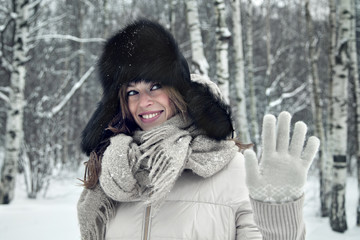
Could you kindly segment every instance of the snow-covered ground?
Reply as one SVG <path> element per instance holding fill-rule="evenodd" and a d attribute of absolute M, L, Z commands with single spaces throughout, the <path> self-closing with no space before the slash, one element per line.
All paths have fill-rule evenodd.
<path fill-rule="evenodd" d="M 306 191 L 306 197 L 304 209 L 304 217 L 306 222 L 307 232 L 306 240 L 360 240 L 360 227 L 356 226 L 356 210 L 358 198 L 358 194 L 357 181 L 355 177 L 350 177 L 347 179 L 346 194 L 346 210 L 348 230 L 344 233 L 337 233 L 331 230 L 328 218 L 321 218 L 319 208 L 320 210 L 319 189 L 319 183 L 318 179 L 314 177 L 310 177 L 307 183 L 305 193 Z"/>
<path fill-rule="evenodd" d="M 78 186 L 80 182 L 76 178 L 77 176 L 68 177 L 64 179 L 53 181 L 45 197 L 40 196 L 35 200 L 27 199 L 23 179 L 20 175 L 17 182 L 17 187 L 15 200 L 9 205 L 0 205 L 0 240 L 75 240 L 80 239 L 76 214 L 76 203 L 82 188 Z M 306 199 L 304 212 L 307 228 L 307 240 L 360 240 L 360 227 L 357 227 L 355 222 L 357 198 L 358 196 L 356 178 L 349 178 L 347 185 L 347 212 L 348 230 L 343 234 L 333 232 L 330 228 L 328 218 L 319 218 L 318 182 L 316 178 L 310 178 L 306 187 Z"/>

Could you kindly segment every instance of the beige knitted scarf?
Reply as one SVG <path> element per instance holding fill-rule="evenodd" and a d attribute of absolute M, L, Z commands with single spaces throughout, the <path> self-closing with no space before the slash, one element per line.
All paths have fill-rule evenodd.
<path fill-rule="evenodd" d="M 217 141 L 207 137 L 189 121 L 182 119 L 178 114 L 163 124 L 148 131 L 138 131 L 132 136 L 121 134 L 115 136 L 110 139 L 110 144 L 104 153 L 102 161 L 102 170 L 100 178 L 100 185 L 93 189 L 84 189 L 78 203 L 78 215 L 82 239 L 104 239 L 106 223 L 114 216 L 116 205 L 122 202 L 139 201 L 152 205 L 155 213 L 159 209 L 184 169 L 190 169 L 196 174 L 204 178 L 212 176 L 224 168 L 235 155 L 238 150 L 233 141 Z"/>

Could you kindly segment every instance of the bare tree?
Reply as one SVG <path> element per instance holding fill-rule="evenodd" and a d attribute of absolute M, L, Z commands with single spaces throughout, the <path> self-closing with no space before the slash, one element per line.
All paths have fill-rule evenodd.
<path fill-rule="evenodd" d="M 332 200 L 330 214 L 330 225 L 333 230 L 339 232 L 343 232 L 347 230 L 346 214 L 345 207 L 345 197 L 347 170 L 346 166 L 347 162 L 346 152 L 347 150 L 347 130 L 348 108 L 348 102 L 347 104 L 348 94 L 349 66 L 351 61 L 349 49 L 351 51 L 349 40 L 350 40 L 351 22 L 354 17 L 354 11 L 352 7 L 352 0 L 344 0 L 338 5 L 339 9 L 339 33 L 335 55 L 334 78 L 333 82 L 332 107 L 333 116 L 331 134 L 332 141 L 336 141 L 336 144 L 332 144 L 333 148 L 332 155 L 333 153 L 334 168 L 332 194 Z"/>
<path fill-rule="evenodd" d="M 245 91 L 244 54 L 243 50 L 242 33 L 241 15 L 240 0 L 231 0 L 232 13 L 233 33 L 233 41 L 234 57 L 235 61 L 234 65 L 235 71 L 233 82 L 235 87 L 235 98 L 236 112 L 234 121 L 235 121 L 236 130 L 239 140 L 246 143 L 250 142 L 250 135 L 247 118 L 246 100 Z"/>
<path fill-rule="evenodd" d="M 209 66 L 204 53 L 203 43 L 202 38 L 201 31 L 201 27 L 199 19 L 198 8 L 197 0 L 187 0 L 185 1 L 187 16 L 187 24 L 189 29 L 191 45 L 192 59 L 191 69 L 193 73 L 195 73 L 203 75 L 208 76 Z"/>
<path fill-rule="evenodd" d="M 272 61 L 273 57 L 271 53 L 271 33 L 270 24 L 271 6 L 271 0 L 267 0 L 266 3 L 266 45 L 266 53 L 267 65 L 265 78 L 265 82 L 267 85 L 270 81 L 270 78 L 272 70 Z"/>
<path fill-rule="evenodd" d="M 331 169 L 332 165 L 329 157 L 328 159 L 326 148 L 325 149 L 326 143 L 325 132 L 323 122 L 323 116 L 322 112 L 323 106 L 320 95 L 321 90 L 318 69 L 318 59 L 319 51 L 318 45 L 319 39 L 314 36 L 313 21 L 310 12 L 309 0 L 306 0 L 305 3 L 306 27 L 307 27 L 309 46 L 308 52 L 311 72 L 312 94 L 313 99 L 314 103 L 313 108 L 314 106 L 315 127 L 315 131 L 320 140 L 321 144 L 319 151 L 320 167 L 320 190 L 321 210 L 321 214 L 323 217 L 328 216 L 329 212 L 330 203 L 331 197 Z"/>
<path fill-rule="evenodd" d="M 247 62 L 247 69 L 248 73 L 247 80 L 250 92 L 249 96 L 250 106 L 250 129 L 252 140 L 257 144 L 261 143 L 260 142 L 258 122 L 258 115 L 255 91 L 254 80 L 253 47 L 253 23 L 252 25 L 253 17 L 253 7 L 252 0 L 248 0 L 248 4 L 246 14 L 247 12 L 247 38 L 246 42 Z"/>
<path fill-rule="evenodd" d="M 229 102 L 229 79 L 228 58 L 228 51 L 229 41 L 231 34 L 226 24 L 225 17 L 225 4 L 223 0 L 214 0 L 216 20 L 216 79 L 220 89 L 224 97 L 225 101 Z"/>
<path fill-rule="evenodd" d="M 6 134 L 5 141 L 6 145 L 4 162 L 1 170 L 0 189 L 0 203 L 7 204 L 13 200 L 14 196 L 15 183 L 17 172 L 17 163 L 24 134 L 23 129 L 24 95 L 27 70 L 25 64 L 29 59 L 28 54 L 31 48 L 31 44 L 29 44 L 30 26 L 36 16 L 36 13 L 41 0 L 34 1 L 18 0 L 13 0 L 12 3 L 13 9 L 11 9 L 10 18 L 8 24 L 13 23 L 13 37 L 14 41 L 12 46 L 6 46 L 2 45 L 2 49 L 8 47 L 12 48 L 13 55 L 7 59 L 2 57 L 1 61 L 2 65 L 10 74 L 9 107 L 7 114 Z"/>

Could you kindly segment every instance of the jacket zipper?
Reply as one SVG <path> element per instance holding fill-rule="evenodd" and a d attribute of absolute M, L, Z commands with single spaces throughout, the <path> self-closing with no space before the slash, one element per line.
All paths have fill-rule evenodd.
<path fill-rule="evenodd" d="M 144 232 L 144 238 L 142 239 L 146 240 L 149 240 L 149 236 L 150 224 L 150 219 L 151 207 L 150 205 L 146 207 L 145 213 L 145 217 Z"/>

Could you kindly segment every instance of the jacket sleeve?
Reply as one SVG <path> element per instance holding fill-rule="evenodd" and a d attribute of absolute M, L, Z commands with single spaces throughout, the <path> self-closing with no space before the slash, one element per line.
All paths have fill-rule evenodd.
<path fill-rule="evenodd" d="M 293 202 L 283 203 L 284 204 L 266 203 L 262 202 L 251 199 L 251 203 L 254 214 L 254 219 L 262 235 L 264 240 L 305 240 L 305 224 L 303 218 L 303 211 L 304 195 L 301 198 Z"/>
<path fill-rule="evenodd" d="M 232 180 L 236 178 L 236 183 L 234 191 L 236 211 L 235 215 L 236 235 L 236 240 L 261 240 L 262 236 L 255 222 L 254 217 L 254 213 L 250 202 L 249 193 L 246 185 L 245 176 L 246 175 L 244 163 L 244 159 L 243 155 L 239 152 L 234 159 L 229 165 L 228 167 L 234 171 L 231 176 Z"/>
<path fill-rule="evenodd" d="M 239 205 L 238 210 L 236 214 L 236 240 L 261 240 L 262 236 L 258 228 L 255 223 L 253 211 L 251 207 L 250 201 L 245 201 Z"/>

